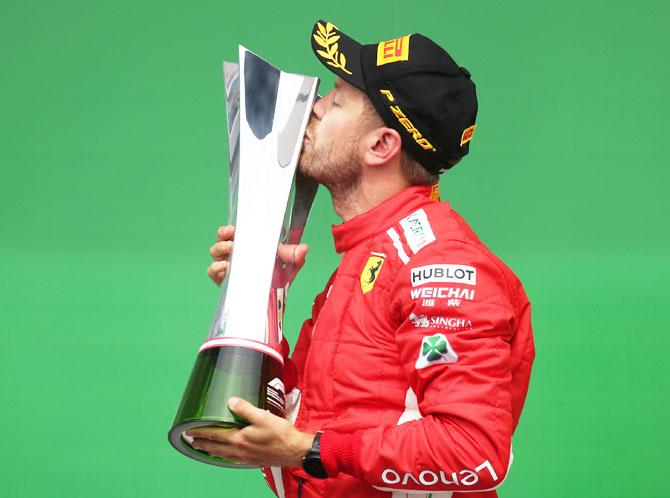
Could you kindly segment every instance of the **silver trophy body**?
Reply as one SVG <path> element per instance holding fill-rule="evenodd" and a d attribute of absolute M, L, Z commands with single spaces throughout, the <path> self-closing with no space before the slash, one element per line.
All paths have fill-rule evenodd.
<path fill-rule="evenodd" d="M 316 182 L 295 174 L 304 136 L 319 82 L 318 78 L 288 73 L 279 70 L 240 45 L 239 64 L 224 62 L 229 146 L 229 223 L 236 226 L 233 250 L 228 273 L 222 284 L 218 304 L 208 336 L 200 348 L 190 379 L 168 436 L 171 444 L 180 452 L 197 460 L 219 466 L 240 467 L 244 465 L 210 456 L 189 446 L 191 441 L 183 432 L 194 427 L 212 426 L 227 429 L 243 427 L 247 422 L 235 416 L 226 405 L 231 396 L 240 397 L 279 416 L 284 416 L 283 359 L 280 346 L 283 333 L 283 317 L 286 295 L 293 268 L 278 257 L 280 244 L 298 244 L 317 189 Z"/>

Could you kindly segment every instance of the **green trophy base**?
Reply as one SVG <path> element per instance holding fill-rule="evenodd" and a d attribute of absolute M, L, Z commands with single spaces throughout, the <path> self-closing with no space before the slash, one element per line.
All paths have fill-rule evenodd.
<path fill-rule="evenodd" d="M 184 432 L 197 427 L 214 427 L 226 430 L 243 428 L 249 423 L 238 417 L 228 409 L 228 399 L 233 396 L 245 399 L 261 409 L 268 410 L 277 416 L 284 417 L 283 366 L 279 360 L 268 354 L 250 348 L 226 345 L 202 350 L 197 356 L 194 367 L 172 427 L 169 432 L 168 438 L 173 447 L 185 455 L 201 462 L 223 467 L 242 468 L 250 468 L 250 466 L 222 459 L 193 448 Z"/>

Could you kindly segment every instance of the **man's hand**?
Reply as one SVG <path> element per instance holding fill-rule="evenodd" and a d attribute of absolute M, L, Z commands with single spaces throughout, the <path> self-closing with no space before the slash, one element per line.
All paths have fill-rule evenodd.
<path fill-rule="evenodd" d="M 214 261 L 209 267 L 207 271 L 208 276 L 218 285 L 220 285 L 228 272 L 230 264 L 229 259 L 233 246 L 235 227 L 231 225 L 218 227 L 217 234 L 217 241 L 210 249 L 210 253 Z M 305 262 L 305 258 L 309 248 L 307 244 L 284 244 L 280 243 L 278 247 L 278 255 L 282 262 L 294 264 L 290 281 L 292 281 Z"/>
<path fill-rule="evenodd" d="M 286 420 L 254 406 L 245 400 L 238 398 L 229 398 L 229 409 L 252 424 L 244 428 L 231 430 L 212 428 L 202 428 L 187 430 L 186 435 L 194 437 L 192 444 L 194 448 L 230 461 L 256 466 L 269 466 L 292 467 L 300 466 L 303 458 L 312 446 L 314 435 L 301 432 Z"/>

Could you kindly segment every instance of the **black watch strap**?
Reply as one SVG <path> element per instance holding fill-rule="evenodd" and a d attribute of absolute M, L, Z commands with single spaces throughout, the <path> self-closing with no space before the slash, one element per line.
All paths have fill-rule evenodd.
<path fill-rule="evenodd" d="M 302 466 L 306 473 L 317 478 L 327 478 L 328 476 L 321 460 L 320 449 L 320 439 L 323 431 L 318 431 L 315 436 L 311 448 L 303 458 L 302 462 Z"/>

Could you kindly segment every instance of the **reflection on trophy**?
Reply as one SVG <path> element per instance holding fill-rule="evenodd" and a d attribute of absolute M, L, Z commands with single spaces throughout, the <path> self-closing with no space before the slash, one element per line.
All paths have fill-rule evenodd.
<path fill-rule="evenodd" d="M 280 71 L 240 45 L 239 64 L 224 62 L 229 146 L 229 223 L 236 226 L 234 247 L 227 276 L 222 285 L 218 304 L 207 340 L 202 344 L 169 435 L 169 441 L 180 452 L 199 461 L 215 465 L 240 468 L 246 466 L 211 456 L 190 446 L 191 441 L 183 432 L 196 427 L 241 428 L 248 424 L 228 410 L 228 399 L 232 396 L 240 397 L 278 416 L 284 416 L 283 359 L 280 348 L 286 294 L 293 268 L 278 257 L 280 244 L 298 244 L 317 189 L 316 183 L 295 172 L 319 79 Z"/>

